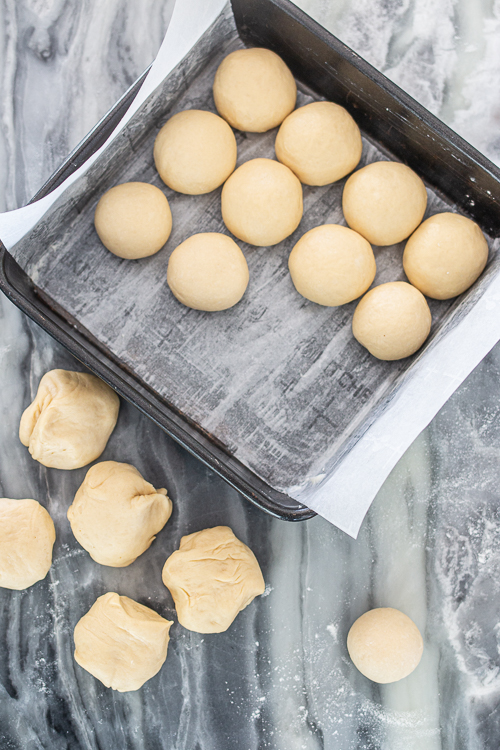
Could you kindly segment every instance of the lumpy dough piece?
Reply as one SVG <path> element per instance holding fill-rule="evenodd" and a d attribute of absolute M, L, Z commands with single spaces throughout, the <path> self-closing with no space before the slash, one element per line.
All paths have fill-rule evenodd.
<path fill-rule="evenodd" d="M 219 114 L 233 127 L 243 131 L 256 132 L 264 132 L 279 125 L 295 106 L 297 93 L 296 84 L 292 74 L 282 59 L 270 50 L 262 48 L 253 48 L 233 51 L 221 63 L 216 73 L 213 88 L 214 101 Z"/>
<path fill-rule="evenodd" d="M 357 619 L 350 629 L 347 640 L 347 647 L 353 663 L 362 674 L 372 681 L 383 684 L 399 681 L 409 675 L 419 664 L 423 651 L 423 639 L 418 629 L 411 619 L 397 609 L 389 608 L 377 608 L 367 612 Z"/>
<path fill-rule="evenodd" d="M 219 526 L 201 531 L 182 537 L 179 549 L 168 558 L 163 569 L 162 580 L 172 594 L 180 624 L 192 631 L 203 633 L 216 633 L 226 631 L 239 613 L 257 596 L 264 592 L 265 584 L 259 565 L 252 551 L 243 543 L 237 539 L 229 527 Z"/>
<path fill-rule="evenodd" d="M 337 225 L 322 225 L 311 230 L 304 234 L 294 247 L 289 258 L 289 268 L 293 283 L 298 292 L 308 299 L 321 305 L 332 306 L 342 305 L 357 298 L 369 288 L 375 277 L 376 271 L 376 263 L 371 246 L 362 236 L 350 229 Z"/>
<path fill-rule="evenodd" d="M 374 356 L 382 360 L 397 360 L 411 355 L 421 347 L 429 334 L 432 320 L 428 305 L 423 295 L 416 288 L 405 282 L 391 282 L 374 287 L 362 298 L 354 313 L 352 327 L 354 337 Z"/>
<path fill-rule="evenodd" d="M 17 590 L 22 590 L 45 578 L 52 564 L 52 550 L 56 535 L 53 522 L 47 510 L 33 499 L 17 499 L 0 498 L 0 587 Z"/>
<path fill-rule="evenodd" d="M 427 296 L 436 299 L 443 300 L 455 297 L 467 290 L 476 280 L 485 268 L 488 257 L 488 244 L 479 226 L 468 218 L 455 213 L 441 213 L 430 217 L 417 229 L 407 242 L 403 256 L 403 265 L 406 274 L 411 283 Z"/>
<path fill-rule="evenodd" d="M 138 690 L 144 683 L 158 673 L 166 658 L 169 640 L 169 631 L 173 622 L 165 619 L 151 609 L 136 602 L 128 597 L 109 592 L 98 598 L 87 614 L 80 619 L 74 630 L 75 651 L 74 656 L 77 663 L 106 686 L 121 692 Z"/>
<path fill-rule="evenodd" d="M 19 435 L 22 443 L 27 446 L 32 457 L 45 466 L 60 469 L 75 469 L 86 465 L 99 457 L 104 450 L 117 421 L 119 406 L 119 398 L 111 388 L 98 378 L 91 374 L 55 369 L 45 374 L 40 381 L 36 397 L 32 403 L 24 412 L 21 418 Z"/>

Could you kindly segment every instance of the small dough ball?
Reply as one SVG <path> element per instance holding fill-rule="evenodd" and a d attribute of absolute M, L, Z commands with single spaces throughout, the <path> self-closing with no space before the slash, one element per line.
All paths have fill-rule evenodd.
<path fill-rule="evenodd" d="M 432 319 L 428 305 L 424 297 L 416 288 L 405 282 L 391 282 L 377 286 L 368 292 L 360 301 L 354 313 L 352 327 L 354 337 L 374 356 L 382 360 L 398 360 L 409 356 L 418 350 L 429 335 Z"/>
<path fill-rule="evenodd" d="M 116 423 L 119 410 L 119 398 L 111 388 L 97 377 L 91 374 L 55 369 L 45 374 L 41 379 L 35 399 L 24 412 L 21 418 L 19 436 L 22 443 L 27 446 L 32 457 L 45 466 L 60 469 L 74 469 L 82 467 L 97 459 L 103 452 Z"/>
<path fill-rule="evenodd" d="M 52 550 L 56 535 L 53 522 L 46 509 L 33 499 L 24 499 L 20 500 L 4 498 L 0 498 L 0 587 L 16 590 L 22 590 L 45 578 L 52 564 Z"/>
<path fill-rule="evenodd" d="M 234 51 L 227 56 L 219 66 L 215 76 L 213 88 L 214 102 L 219 113 L 234 128 L 244 131 L 261 133 L 278 126 L 295 107 L 297 93 L 296 84 L 292 74 L 287 66 L 279 56 L 270 50 L 262 48 L 252 48 Z"/>
<path fill-rule="evenodd" d="M 76 539 L 95 561 L 102 565 L 121 567 L 129 565 L 150 546 L 158 532 L 165 526 L 172 512 L 172 504 L 165 489 L 157 490 L 145 480 L 136 468 L 129 464 L 106 460 L 90 468 L 72 503 L 67 512 L 67 516 Z"/>
<path fill-rule="evenodd" d="M 110 189 L 102 196 L 97 205 L 94 219 L 96 231 L 105 247 L 119 257 L 126 259 L 137 259 L 153 255 L 162 248 L 170 236 L 172 225 L 172 216 L 168 201 L 160 189 L 150 184 L 139 182 L 131 182 L 118 185 Z"/>
<path fill-rule="evenodd" d="M 468 218 L 455 213 L 441 213 L 430 217 L 417 229 L 407 242 L 403 256 L 403 265 L 406 274 L 411 283 L 427 296 L 439 300 L 445 300 L 460 295 L 473 284 L 485 268 L 488 257 L 488 244 L 479 226 Z"/>
<path fill-rule="evenodd" d="M 416 173 L 404 164 L 388 161 L 382 161 L 369 164 L 353 174 L 347 181 L 343 192 L 342 203 L 345 219 L 350 227 L 361 234 L 371 243 L 380 246 L 385 246 L 395 244 L 407 238 L 421 222 L 427 206 L 427 193 L 424 183 Z"/>
<path fill-rule="evenodd" d="M 376 262 L 371 246 L 363 237 L 352 230 L 342 226 L 330 224 L 317 227 L 304 234 L 294 247 L 289 258 L 289 268 L 293 283 L 298 292 L 309 300 L 325 306 L 336 306 L 345 304 L 359 297 L 369 288 L 375 277 L 376 271 Z"/>
<path fill-rule="evenodd" d="M 234 134 L 227 122 L 212 112 L 199 110 L 185 110 L 171 117 L 158 133 L 154 147 L 154 161 L 161 178 L 166 185 L 177 192 L 192 195 L 209 193 L 224 183 L 236 166 L 237 146 Z"/>
<path fill-rule="evenodd" d="M 419 664 L 423 651 L 423 639 L 418 629 L 411 619 L 397 609 L 389 608 L 377 608 L 367 612 L 357 619 L 350 629 L 347 640 L 348 652 L 354 664 L 361 673 L 372 681 L 383 684 L 395 682 L 408 676 Z"/>
<path fill-rule="evenodd" d="M 289 168 L 271 159 L 257 158 L 244 163 L 232 174 L 223 187 L 221 199 L 222 217 L 227 228 L 242 241 L 258 246 L 269 246 L 277 244 L 294 232 L 300 222 L 303 213 L 302 184 Z"/>
<path fill-rule="evenodd" d="M 165 619 L 151 609 L 136 602 L 128 597 L 109 592 L 98 598 L 87 614 L 80 619 L 74 630 L 75 651 L 74 658 L 79 665 L 102 682 L 105 686 L 121 692 L 138 690 L 144 683 L 158 673 L 166 658 L 169 640 L 169 631 L 173 622 Z"/>
<path fill-rule="evenodd" d="M 257 596 L 264 592 L 265 584 L 259 565 L 252 551 L 243 543 L 237 539 L 231 529 L 225 526 L 219 526 L 201 531 L 182 537 L 179 549 L 168 558 L 163 569 L 162 577 L 174 600 L 179 621 L 187 629 L 201 633 L 216 633 L 226 631 L 239 613 Z"/>

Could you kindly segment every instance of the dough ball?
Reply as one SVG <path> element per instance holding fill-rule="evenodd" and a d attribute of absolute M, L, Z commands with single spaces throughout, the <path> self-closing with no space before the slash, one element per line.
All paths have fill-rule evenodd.
<path fill-rule="evenodd" d="M 362 150 L 362 142 L 359 127 L 345 108 L 330 102 L 313 102 L 294 111 L 285 119 L 279 130 L 276 140 L 275 149 L 278 160 L 290 168 L 302 182 L 308 185 L 321 186 L 337 181 L 353 170 L 360 161 Z"/>
<path fill-rule="evenodd" d="M 216 73 L 213 88 L 214 102 L 219 113 L 234 128 L 245 131 L 262 133 L 278 126 L 295 107 L 297 93 L 296 84 L 292 74 L 281 58 L 270 50 L 262 48 L 251 48 L 232 52 L 221 63 Z"/>
<path fill-rule="evenodd" d="M 249 273 L 246 259 L 238 246 L 230 237 L 217 233 L 202 233 L 191 236 L 175 249 L 170 257 L 167 270 L 167 281 L 174 296 L 183 304 L 194 309 L 208 311 L 218 311 L 230 308 L 241 299 L 248 285 Z"/>
<path fill-rule="evenodd" d="M 156 490 L 151 484 L 145 481 L 137 469 L 130 464 L 106 461 L 97 464 L 90 468 L 72 503 L 67 512 L 67 516 L 76 539 L 95 561 L 102 565 L 121 567 L 129 565 L 150 546 L 158 532 L 165 526 L 172 512 L 172 504 L 165 489 Z"/>
<path fill-rule="evenodd" d="M 52 550 L 56 535 L 53 522 L 48 512 L 34 499 L 14 499 L 0 498 L 0 587 L 17 590 L 25 589 L 45 578 L 52 564 Z"/>
<path fill-rule="evenodd" d="M 405 282 L 391 282 L 377 286 L 368 292 L 360 301 L 354 313 L 352 327 L 354 337 L 374 356 L 382 360 L 398 360 L 409 356 L 418 350 L 429 335 L 432 320 L 428 305 L 424 297 L 416 288 Z"/>
<path fill-rule="evenodd" d="M 225 120 L 211 112 L 198 110 L 186 110 L 171 117 L 158 133 L 154 147 L 154 161 L 161 178 L 170 188 L 181 193 L 192 195 L 209 193 L 224 183 L 236 166 L 237 146 L 233 132 Z"/>
<path fill-rule="evenodd" d="M 354 664 L 361 673 L 372 681 L 384 684 L 398 681 L 409 675 L 419 664 L 423 651 L 423 639 L 418 629 L 411 619 L 397 609 L 389 608 L 377 608 L 367 612 L 357 619 L 350 629 L 347 640 L 348 652 Z"/>
<path fill-rule="evenodd" d="M 301 220 L 303 211 L 302 188 L 299 180 L 289 168 L 271 159 L 257 158 L 244 163 L 232 174 L 223 187 L 221 199 L 222 217 L 227 228 L 240 240 L 256 246 L 268 246 L 277 244 L 294 232 Z"/>
<path fill-rule="evenodd" d="M 467 290 L 476 280 L 485 268 L 488 257 L 488 247 L 487 242 L 479 226 L 468 218 L 452 213 L 441 213 L 430 217 L 417 229 L 407 242 L 403 257 L 404 270 L 411 283 L 427 296 L 436 299 L 443 300 L 455 297 Z"/>
<path fill-rule="evenodd" d="M 427 206 L 427 194 L 424 183 L 416 173 L 405 165 L 397 162 L 383 161 L 369 164 L 353 174 L 347 181 L 343 193 L 342 202 L 345 219 L 350 227 L 364 236 L 370 242 L 376 245 L 385 246 L 395 244 L 407 238 L 421 222 Z"/>
<path fill-rule="evenodd" d="M 28 447 L 33 458 L 45 466 L 60 469 L 74 469 L 82 467 L 97 459 L 104 450 L 117 421 L 119 406 L 119 398 L 111 388 L 98 378 L 91 374 L 55 369 L 45 374 L 41 379 L 35 399 L 22 415 L 19 434 L 21 442 Z"/>
<path fill-rule="evenodd" d="M 150 184 L 139 182 L 131 182 L 118 185 L 110 189 L 102 196 L 97 205 L 94 220 L 97 233 L 104 246 L 114 254 L 124 259 L 137 259 L 153 255 L 163 247 L 171 233 L 172 223 L 172 216 L 167 198 L 158 188 Z"/>
<path fill-rule="evenodd" d="M 169 640 L 169 631 L 173 622 L 165 619 L 151 609 L 136 602 L 128 597 L 109 592 L 98 598 L 87 614 L 80 619 L 74 630 L 75 651 L 74 656 L 77 663 L 106 686 L 121 692 L 137 690 L 148 680 L 158 673 L 166 658 Z"/>
<path fill-rule="evenodd" d="M 192 631 L 203 633 L 216 633 L 226 631 L 239 613 L 257 596 L 264 592 L 265 584 L 258 562 L 250 549 L 235 537 L 231 529 L 225 526 L 219 526 L 201 531 L 182 537 L 179 549 L 168 558 L 163 569 L 162 577 L 174 600 L 180 624 Z"/>
<path fill-rule="evenodd" d="M 369 288 L 375 277 L 376 263 L 371 246 L 365 239 L 352 230 L 342 226 L 330 224 L 317 227 L 304 234 L 294 247 L 289 258 L 289 268 L 293 283 L 298 292 L 308 299 L 321 305 L 332 306 L 342 305 L 359 297 Z"/>

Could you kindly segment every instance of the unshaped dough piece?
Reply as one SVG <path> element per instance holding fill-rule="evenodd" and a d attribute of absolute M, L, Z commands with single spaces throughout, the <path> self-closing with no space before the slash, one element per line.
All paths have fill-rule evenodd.
<path fill-rule="evenodd" d="M 89 611 L 79 621 L 74 630 L 75 651 L 74 656 L 77 663 L 106 686 L 121 692 L 138 690 L 144 683 L 158 673 L 166 658 L 169 640 L 169 631 L 173 622 L 165 619 L 152 610 L 125 596 L 120 596 L 112 591 L 99 597 Z"/>
<path fill-rule="evenodd" d="M 163 569 L 162 577 L 174 600 L 180 624 L 192 631 L 203 633 L 216 633 L 226 631 L 239 613 L 257 596 L 264 592 L 265 584 L 259 565 L 252 551 L 243 543 L 237 539 L 229 527 L 221 526 L 207 529 L 182 537 L 179 549 L 168 558 Z"/>
<path fill-rule="evenodd" d="M 98 378 L 91 374 L 55 369 L 45 374 L 41 379 L 35 399 L 22 415 L 19 434 L 21 442 L 28 447 L 33 458 L 45 466 L 61 469 L 74 469 L 83 467 L 99 457 L 104 450 L 117 421 L 119 406 L 119 398 L 111 388 Z"/>
<path fill-rule="evenodd" d="M 156 535 L 166 524 L 172 512 L 172 504 L 165 489 L 156 490 L 150 483 L 146 481 L 135 467 L 129 464 L 106 460 L 90 468 L 67 513 L 73 533 L 80 544 L 98 564 L 116 567 L 124 567 L 129 565 L 151 545 Z"/>
<path fill-rule="evenodd" d="M 46 509 L 33 499 L 17 499 L 0 498 L 0 587 L 16 590 L 26 589 L 46 576 L 52 564 L 52 550 L 56 535 L 53 522 Z"/>

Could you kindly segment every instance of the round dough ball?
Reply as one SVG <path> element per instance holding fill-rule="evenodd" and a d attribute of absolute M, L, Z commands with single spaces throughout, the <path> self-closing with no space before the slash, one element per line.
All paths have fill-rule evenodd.
<path fill-rule="evenodd" d="M 169 640 L 169 631 L 173 622 L 165 619 L 151 609 L 136 602 L 128 597 L 109 592 L 98 598 L 89 611 L 79 621 L 74 630 L 75 651 L 74 658 L 79 665 L 102 682 L 105 686 L 121 692 L 138 690 L 144 683 L 158 673 L 166 658 Z"/>
<path fill-rule="evenodd" d="M 119 257 L 126 259 L 137 259 L 153 255 L 162 248 L 170 236 L 172 225 L 172 216 L 168 201 L 160 189 L 150 184 L 139 182 L 131 182 L 117 185 L 106 192 L 98 202 L 94 217 L 95 227 L 101 241 L 107 249 Z"/>
<path fill-rule="evenodd" d="M 346 109 L 334 103 L 321 101 L 310 103 L 292 112 L 284 121 L 279 130 L 276 140 L 275 149 L 278 160 L 290 168 L 305 185 L 321 186 L 337 181 L 353 170 L 360 161 L 362 150 L 362 142 L 359 127 Z"/>
<path fill-rule="evenodd" d="M 219 114 L 233 127 L 243 131 L 263 133 L 279 125 L 295 106 L 297 93 L 296 84 L 292 74 L 282 59 L 270 50 L 262 48 L 235 50 L 227 56 L 218 67 L 215 77 L 213 88 L 214 101 Z"/>
<path fill-rule="evenodd" d="M 16 590 L 22 590 L 45 578 L 52 564 L 52 550 L 56 535 L 53 522 L 47 510 L 33 499 L 24 499 L 20 500 L 4 498 L 0 498 L 0 587 Z"/>
<path fill-rule="evenodd" d="M 317 227 L 304 234 L 294 247 L 289 258 L 289 270 L 296 290 L 303 296 L 312 301 L 325 306 L 336 306 L 345 304 L 359 297 L 369 288 L 375 277 L 376 271 L 376 263 L 371 246 L 365 239 L 352 230 L 342 226 L 330 224 Z"/>
<path fill-rule="evenodd" d="M 211 112 L 199 110 L 185 110 L 171 117 L 158 133 L 154 147 L 154 161 L 161 178 L 166 185 L 177 192 L 192 195 L 209 193 L 224 183 L 236 166 L 237 152 L 236 140 L 233 132 L 225 120 Z"/>
<path fill-rule="evenodd" d="M 90 468 L 72 503 L 67 512 L 67 516 L 76 539 L 98 564 L 116 567 L 124 567 L 130 564 L 150 546 L 158 532 L 165 526 L 172 512 L 172 504 L 165 489 L 157 490 L 145 480 L 136 468 L 129 464 L 106 460 Z"/>
<path fill-rule="evenodd" d="M 430 217 L 417 229 L 407 242 L 403 256 L 403 265 L 406 274 L 411 283 L 427 296 L 436 299 L 443 300 L 455 297 L 467 290 L 476 280 L 485 268 L 488 257 L 488 244 L 479 226 L 468 218 L 455 213 L 441 213 Z"/>
<path fill-rule="evenodd" d="M 289 168 L 271 159 L 257 158 L 244 163 L 232 174 L 223 187 L 221 199 L 222 217 L 227 228 L 242 241 L 258 246 L 269 246 L 277 244 L 294 232 L 300 222 L 303 213 L 302 184 Z"/>
<path fill-rule="evenodd" d="M 432 319 L 428 305 L 424 297 L 416 288 L 405 282 L 391 282 L 377 286 L 368 292 L 360 301 L 354 313 L 352 327 L 354 337 L 374 356 L 382 360 L 398 360 L 409 356 L 418 350 L 429 335 Z"/>
<path fill-rule="evenodd" d="M 187 629 L 201 633 L 216 633 L 226 631 L 239 613 L 257 596 L 264 592 L 265 584 L 259 565 L 252 551 L 243 543 L 236 538 L 231 529 L 225 526 L 219 526 L 201 531 L 182 537 L 179 549 L 168 558 L 163 569 L 162 578 L 174 600 L 179 621 Z"/>
<path fill-rule="evenodd" d="M 408 676 L 419 664 L 423 651 L 423 639 L 418 629 L 411 619 L 397 609 L 389 608 L 377 608 L 367 612 L 357 619 L 350 629 L 347 640 L 348 652 L 354 664 L 361 673 L 372 681 L 383 684 L 395 682 Z"/>
<path fill-rule="evenodd" d="M 27 446 L 32 457 L 45 466 L 60 469 L 74 469 L 82 467 L 97 459 L 104 450 L 117 421 L 120 403 L 117 394 L 106 384 L 98 378 L 91 374 L 55 369 L 45 374 L 41 379 L 35 399 L 24 412 L 21 418 L 19 436 L 23 445 Z"/>
<path fill-rule="evenodd" d="M 361 234 L 371 243 L 380 246 L 385 246 L 395 244 L 407 238 L 421 222 L 427 206 L 427 194 L 424 183 L 416 173 L 405 165 L 397 162 L 383 161 L 369 164 L 353 174 L 347 181 L 343 192 L 342 203 L 345 219 L 350 227 Z"/>

